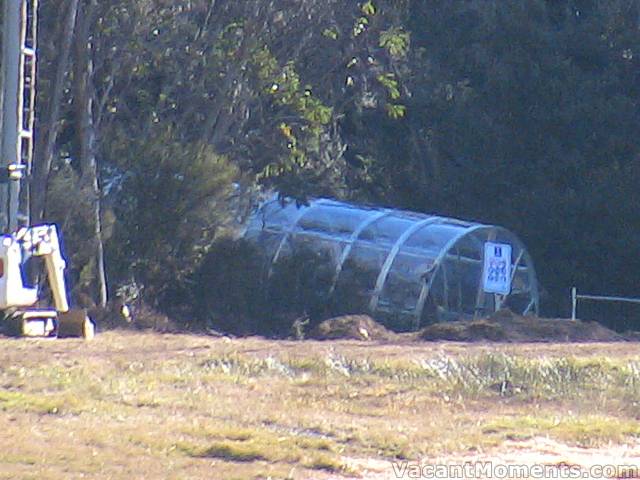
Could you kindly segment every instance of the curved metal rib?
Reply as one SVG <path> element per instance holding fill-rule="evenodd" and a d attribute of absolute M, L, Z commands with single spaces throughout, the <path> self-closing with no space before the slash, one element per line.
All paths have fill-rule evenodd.
<path fill-rule="evenodd" d="M 351 251 L 354 244 L 362 232 L 368 227 L 377 221 L 392 213 L 389 211 L 380 211 L 382 212 L 377 212 L 363 221 L 352 233 L 339 259 L 329 292 L 329 296 L 331 296 L 335 290 L 339 276 L 343 268 L 343 266 Z"/>
<path fill-rule="evenodd" d="M 308 207 L 303 208 L 301 207 L 297 215 L 294 220 L 291 224 L 289 228 L 285 231 L 281 240 L 271 261 L 269 269 L 267 278 L 271 277 L 273 273 L 274 265 L 278 260 L 282 250 L 286 242 L 293 232 L 303 217 L 311 211 L 317 206 L 323 204 L 323 200 L 319 200 L 310 204 Z"/>
<path fill-rule="evenodd" d="M 435 260 L 432 268 L 430 277 L 428 281 L 424 282 L 419 296 L 415 311 L 414 328 L 416 331 L 419 327 L 423 309 L 428 295 L 443 259 L 458 241 L 465 236 L 482 229 L 491 228 L 490 226 L 482 225 L 476 225 L 463 231 L 454 237 L 444 246 Z"/>
<path fill-rule="evenodd" d="M 474 311 L 474 318 L 476 318 L 481 309 L 480 304 L 486 302 L 486 299 L 483 286 L 482 278 L 478 283 L 476 298 L 476 305 Z M 497 234 L 497 229 L 492 229 L 487 236 L 486 241 L 491 242 L 495 241 Z M 479 242 L 478 248 L 480 252 L 481 257 L 482 265 L 484 264 L 484 248 L 482 242 Z"/>
<path fill-rule="evenodd" d="M 529 288 L 531 297 L 531 301 L 523 313 L 525 316 L 533 310 L 535 316 L 539 314 L 540 303 L 539 292 L 535 269 L 532 258 L 522 242 L 521 243 L 524 253 L 524 259 L 526 264 L 529 277 Z"/>
<path fill-rule="evenodd" d="M 443 221 L 443 217 L 431 217 L 420 221 L 416 222 L 404 231 L 396 241 L 385 261 L 377 278 L 375 288 L 369 304 L 369 308 L 371 312 L 374 312 L 377 307 L 381 292 L 394 260 L 403 244 L 408 240 L 410 236 L 426 225 L 437 223 Z"/>

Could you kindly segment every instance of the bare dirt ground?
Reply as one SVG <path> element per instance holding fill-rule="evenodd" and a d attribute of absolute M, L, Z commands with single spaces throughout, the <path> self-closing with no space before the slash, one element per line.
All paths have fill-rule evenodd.
<path fill-rule="evenodd" d="M 92 343 L 73 340 L 0 339 L 0 479 L 94 478 L 131 479 L 176 478 L 265 479 L 428 478 L 418 466 L 490 461 L 495 465 L 551 466 L 558 476 L 571 465 L 592 478 L 628 478 L 634 475 L 617 467 L 640 464 L 640 344 L 628 342 L 598 343 L 462 343 L 450 342 L 274 341 L 257 338 L 233 339 L 204 336 L 113 331 L 100 334 Z M 598 465 L 616 466 L 617 470 L 592 471 Z"/>
<path fill-rule="evenodd" d="M 633 442 L 622 445 L 608 445 L 598 448 L 577 447 L 545 437 L 537 437 L 529 440 L 515 441 L 506 441 L 498 448 L 494 448 L 486 452 L 469 455 L 443 455 L 412 462 L 395 461 L 395 468 L 391 461 L 364 459 L 350 459 L 351 465 L 364 478 L 372 480 L 394 480 L 400 478 L 444 478 L 462 478 L 458 474 L 460 467 L 467 466 L 471 478 L 505 478 L 504 472 L 511 478 L 575 478 L 588 479 L 607 478 L 622 479 L 637 478 L 640 471 L 640 442 Z M 349 478 L 344 476 L 334 476 L 332 480 L 341 480 Z"/>

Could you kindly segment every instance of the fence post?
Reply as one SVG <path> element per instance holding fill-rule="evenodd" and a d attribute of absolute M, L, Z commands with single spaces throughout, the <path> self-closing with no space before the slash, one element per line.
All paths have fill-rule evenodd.
<path fill-rule="evenodd" d="M 571 318 L 572 320 L 576 320 L 577 299 L 577 291 L 576 287 L 572 287 L 571 291 L 572 303 L 572 314 Z"/>

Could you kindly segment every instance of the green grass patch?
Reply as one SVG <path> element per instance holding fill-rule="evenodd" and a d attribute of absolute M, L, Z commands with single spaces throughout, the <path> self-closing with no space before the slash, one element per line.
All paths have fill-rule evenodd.
<path fill-rule="evenodd" d="M 263 454 L 260 446 L 237 442 L 218 442 L 198 451 L 195 455 L 199 457 L 218 458 L 228 461 L 239 462 L 251 462 L 259 460 L 271 460 Z"/>
<path fill-rule="evenodd" d="M 79 402 L 69 395 L 51 394 L 47 395 L 43 394 L 30 394 L 21 392 L 5 391 L 0 391 L 0 410 L 5 411 L 18 411 L 31 412 L 43 414 L 58 414 L 72 412 L 77 409 Z"/>
<path fill-rule="evenodd" d="M 0 452 L 0 464 L 4 463 L 8 464 L 27 465 L 35 465 L 39 462 L 35 457 L 22 455 L 13 454 L 6 452 Z"/>
<path fill-rule="evenodd" d="M 227 377 L 238 383 L 246 383 L 251 379 L 258 379 L 271 376 L 289 379 L 294 385 L 307 388 L 321 387 L 324 382 L 340 383 L 343 379 L 350 379 L 349 383 L 376 383 L 381 389 L 398 390 L 398 382 L 408 385 L 425 385 L 435 391 L 463 397 L 476 398 L 482 396 L 515 396 L 552 400 L 560 398 L 579 397 L 586 392 L 610 394 L 616 393 L 640 395 L 640 365 L 637 360 L 620 360 L 603 357 L 585 358 L 564 357 L 548 358 L 528 358 L 496 353 L 488 353 L 465 357 L 454 357 L 442 356 L 435 358 L 408 360 L 371 359 L 355 359 L 329 351 L 324 357 L 288 358 L 269 357 L 262 359 L 248 358 L 238 353 L 208 358 L 199 364 L 199 371 L 191 371 L 185 376 L 160 377 L 162 381 L 181 384 L 201 375 L 216 374 L 211 380 Z"/>
<path fill-rule="evenodd" d="M 215 427 L 183 429 L 183 433 L 190 435 L 193 439 L 194 443 L 181 443 L 179 449 L 189 456 L 201 458 L 217 458 L 232 462 L 248 462 L 257 461 L 280 462 L 302 465 L 310 468 L 336 471 L 344 467 L 338 453 L 340 449 L 335 443 L 327 439 L 262 429 L 234 428 L 228 424 Z"/>
<path fill-rule="evenodd" d="M 555 439 L 587 447 L 598 446 L 610 442 L 618 443 L 623 442 L 630 437 L 640 437 L 640 423 L 636 421 L 624 420 L 616 417 L 599 415 L 569 416 L 559 417 L 542 417 L 522 415 L 498 418 L 485 423 L 482 428 L 482 432 L 489 435 L 497 435 L 503 439 L 520 440 L 542 435 L 548 435 Z"/>
<path fill-rule="evenodd" d="M 346 472 L 347 470 L 345 464 L 336 457 L 323 454 L 316 454 L 309 457 L 304 457 L 301 463 L 301 465 L 307 468 L 317 470 L 323 470 L 335 473 L 340 472 Z"/>
<path fill-rule="evenodd" d="M 190 478 L 274 478 L 327 476 L 333 472 L 347 474 L 344 458 L 414 459 L 498 448 L 505 441 L 550 436 L 560 442 L 590 446 L 640 439 L 640 350 L 614 347 L 610 356 L 593 356 L 596 347 L 576 348 L 571 356 L 564 355 L 565 346 L 528 347 L 521 352 L 512 346 L 425 347 L 380 345 L 276 342 L 257 339 L 223 341 L 205 338 L 144 335 L 115 335 L 63 352 L 59 343 L 43 342 L 32 357 L 26 343 L 10 343 L 24 348 L 19 360 L 7 346 L 0 354 L 0 410 L 4 441 L 0 446 L 11 457 L 0 458 L 0 469 L 22 479 L 31 459 L 37 463 L 33 471 L 42 471 L 43 451 L 58 473 L 112 476 L 120 479 L 124 470 L 137 477 L 156 478 L 160 472 L 174 472 Z M 51 360 L 45 369 L 41 359 Z"/>

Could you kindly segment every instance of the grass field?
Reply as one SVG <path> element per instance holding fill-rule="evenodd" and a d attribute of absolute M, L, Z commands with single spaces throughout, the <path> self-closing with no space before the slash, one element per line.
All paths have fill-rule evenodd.
<path fill-rule="evenodd" d="M 389 462 L 429 459 L 503 458 L 536 453 L 536 445 L 558 451 L 554 461 L 567 462 L 572 457 L 601 455 L 604 462 L 618 458 L 636 464 L 640 461 L 640 347 L 637 343 L 551 344 L 372 343 L 351 341 L 321 342 L 272 341 L 254 338 L 233 340 L 203 336 L 123 332 L 105 332 L 89 343 L 75 340 L 50 340 L 0 339 L 0 473 L 1 479 L 144 479 L 263 479 L 395 478 Z"/>

